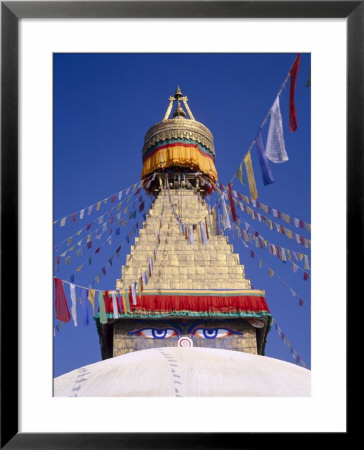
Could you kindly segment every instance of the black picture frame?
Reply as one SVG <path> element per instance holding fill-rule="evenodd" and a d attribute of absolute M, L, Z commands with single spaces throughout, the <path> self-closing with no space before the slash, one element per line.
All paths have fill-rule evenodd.
<path fill-rule="evenodd" d="M 363 173 L 364 115 L 364 1 L 158 1 L 25 1 L 1 1 L 1 263 L 1 426 L 1 448 L 18 449 L 66 449 L 101 448 L 105 449 L 166 448 L 260 448 L 264 441 L 271 443 L 279 438 L 279 434 L 235 433 L 115 433 L 84 433 L 18 433 L 18 324 L 15 319 L 18 314 L 16 285 L 18 287 L 18 182 L 18 70 L 18 23 L 21 18 L 236 18 L 346 18 L 347 22 L 347 229 L 347 300 L 361 274 L 362 264 L 357 264 L 357 251 L 361 252 L 363 223 L 362 217 L 364 192 L 361 174 Z M 300 436 L 300 444 L 308 444 L 312 438 L 307 434 Z M 348 421 L 347 433 L 337 433 L 336 442 L 348 437 L 349 425 Z M 319 436 L 316 432 L 315 445 Z"/>

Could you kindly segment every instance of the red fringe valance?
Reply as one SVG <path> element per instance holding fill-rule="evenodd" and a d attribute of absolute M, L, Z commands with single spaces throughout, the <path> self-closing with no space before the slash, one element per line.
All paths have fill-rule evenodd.
<path fill-rule="evenodd" d="M 137 304 L 132 306 L 132 298 L 129 299 L 130 307 L 130 312 L 143 312 L 160 313 L 174 311 L 208 312 L 215 313 L 254 312 L 270 312 L 267 304 L 263 296 L 202 296 L 189 296 L 181 295 L 177 296 L 171 295 L 142 295 L 137 298 Z M 112 300 L 110 296 L 105 303 L 106 313 L 113 313 Z"/>

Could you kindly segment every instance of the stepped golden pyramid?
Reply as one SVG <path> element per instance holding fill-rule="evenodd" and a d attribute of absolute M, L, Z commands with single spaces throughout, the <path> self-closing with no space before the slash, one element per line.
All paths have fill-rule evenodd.
<path fill-rule="evenodd" d="M 171 199 L 181 219 L 185 223 L 195 224 L 207 219 L 210 232 L 208 245 L 202 244 L 199 229 L 194 230 L 194 246 L 182 234 L 174 215 L 169 207 L 165 208 L 160 236 L 160 242 L 156 259 L 154 263 L 154 272 L 148 283 L 148 289 L 251 289 L 250 281 L 245 278 L 244 266 L 239 264 L 239 255 L 233 252 L 233 246 L 227 242 L 227 237 L 223 235 L 216 235 L 216 219 L 209 217 L 209 212 L 205 202 L 191 190 L 181 188 L 177 190 L 171 190 Z M 158 232 L 163 202 L 168 203 L 168 193 L 161 192 L 153 205 L 143 226 L 127 258 L 126 265 L 122 269 L 123 278 L 117 281 L 116 289 L 125 289 L 136 279 L 140 276 L 140 268 L 147 266 L 155 244 L 155 237 Z"/>

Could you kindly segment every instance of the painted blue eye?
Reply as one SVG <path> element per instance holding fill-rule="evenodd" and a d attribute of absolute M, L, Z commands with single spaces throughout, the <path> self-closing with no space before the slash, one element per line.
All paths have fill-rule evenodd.
<path fill-rule="evenodd" d="M 152 329 L 152 334 L 153 338 L 162 339 L 164 339 L 166 337 L 167 331 L 166 329 L 160 329 L 162 330 L 156 329 Z"/>
<path fill-rule="evenodd" d="M 163 329 L 151 328 L 145 328 L 143 329 L 138 330 L 131 332 L 128 333 L 132 335 L 136 334 L 143 337 L 151 339 L 166 339 L 177 335 L 176 331 L 172 329 L 168 328 Z"/>
<path fill-rule="evenodd" d="M 204 338 L 211 339 L 212 339 L 216 338 L 218 329 L 203 329 L 203 332 Z"/>
<path fill-rule="evenodd" d="M 227 329 L 221 328 L 214 328 L 210 329 L 206 328 L 200 328 L 193 332 L 193 336 L 197 336 L 204 339 L 216 339 L 225 337 L 231 334 L 235 333 Z M 235 334 L 240 334 L 242 333 L 237 333 Z"/>

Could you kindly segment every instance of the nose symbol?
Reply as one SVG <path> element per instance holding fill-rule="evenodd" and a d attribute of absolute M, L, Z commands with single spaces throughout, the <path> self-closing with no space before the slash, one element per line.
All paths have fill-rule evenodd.
<path fill-rule="evenodd" d="M 181 337 L 178 341 L 177 346 L 180 347 L 193 347 L 193 340 L 188 337 Z"/>

